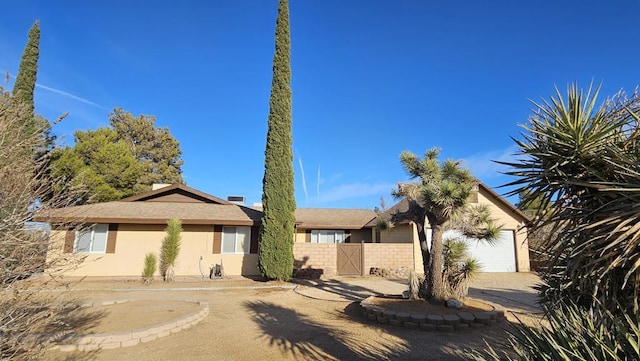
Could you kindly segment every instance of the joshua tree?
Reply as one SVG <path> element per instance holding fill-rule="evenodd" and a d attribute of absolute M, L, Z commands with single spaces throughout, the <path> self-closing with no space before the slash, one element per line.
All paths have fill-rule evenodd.
<path fill-rule="evenodd" d="M 443 300 L 447 297 L 443 276 L 443 232 L 454 227 L 467 236 L 485 240 L 490 242 L 496 239 L 501 228 L 493 223 L 486 208 L 471 207 L 470 198 L 478 186 L 478 182 L 467 169 L 460 167 L 459 162 L 448 160 L 442 163 L 438 162 L 439 149 L 428 150 L 422 159 L 408 151 L 401 152 L 400 159 L 405 170 L 412 179 L 419 179 L 413 183 L 399 183 L 393 194 L 396 198 L 405 198 L 409 206 L 406 212 L 394 215 L 394 219 L 406 219 L 414 222 L 417 228 L 423 259 L 423 267 L 425 274 L 425 292 L 428 299 Z M 425 226 L 427 221 L 432 231 L 432 246 L 428 246 Z"/>

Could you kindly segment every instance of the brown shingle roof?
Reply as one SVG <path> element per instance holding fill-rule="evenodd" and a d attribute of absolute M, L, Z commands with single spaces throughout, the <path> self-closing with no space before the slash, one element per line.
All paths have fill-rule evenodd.
<path fill-rule="evenodd" d="M 171 218 L 179 218 L 185 224 L 254 225 L 260 223 L 262 216 L 262 210 L 234 204 L 184 185 L 177 184 L 116 201 L 76 206 L 39 212 L 35 219 L 39 221 L 54 223 L 76 222 L 97 223 L 163 224 Z M 307 229 L 361 229 L 370 221 L 375 218 L 375 214 L 372 210 L 362 209 L 336 209 L 300 208 L 295 211 L 296 223 L 299 227 Z"/>
<path fill-rule="evenodd" d="M 375 214 L 372 210 L 362 209 L 332 209 L 310 208 L 298 208 L 295 212 L 296 222 L 299 228 L 312 229 L 360 229 L 366 226 L 368 222 L 375 218 Z"/>
<path fill-rule="evenodd" d="M 175 193 L 182 194 L 193 199 L 207 203 L 232 204 L 225 200 L 179 183 L 166 186 L 158 189 L 128 197 L 120 200 L 122 202 L 147 201 L 169 194 Z"/>
<path fill-rule="evenodd" d="M 53 222 L 122 223 L 145 224 L 165 224 L 168 219 L 175 218 L 181 219 L 184 224 L 210 224 L 233 225 L 254 225 L 260 221 L 262 213 L 253 209 L 233 204 L 189 203 L 151 202 L 128 202 L 117 201 L 111 202 L 91 204 L 50 210 L 42 212 L 36 217 L 36 221 Z"/>

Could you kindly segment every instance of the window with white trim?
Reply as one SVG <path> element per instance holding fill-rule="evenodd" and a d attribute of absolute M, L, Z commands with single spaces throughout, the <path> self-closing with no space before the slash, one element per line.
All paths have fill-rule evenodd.
<path fill-rule="evenodd" d="M 345 236 L 345 232 L 342 230 L 311 230 L 311 243 L 344 243 Z"/>
<path fill-rule="evenodd" d="M 76 231 L 74 245 L 74 253 L 106 253 L 107 238 L 108 228 L 108 224 L 97 224 L 92 227 Z"/>
<path fill-rule="evenodd" d="M 223 227 L 222 242 L 222 250 L 221 250 L 223 254 L 247 254 L 250 252 L 251 234 L 251 227 L 232 227 L 226 226 Z"/>

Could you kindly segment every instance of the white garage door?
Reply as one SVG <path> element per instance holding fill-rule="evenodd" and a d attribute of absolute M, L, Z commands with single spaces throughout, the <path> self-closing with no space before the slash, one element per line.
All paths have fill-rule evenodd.
<path fill-rule="evenodd" d="M 514 237 L 514 232 L 511 230 L 504 230 L 500 232 L 500 238 L 491 246 L 486 242 L 473 239 L 466 239 L 470 256 L 477 259 L 481 265 L 481 272 L 516 272 L 515 246 Z M 459 233 L 455 231 L 447 231 L 443 236 L 443 240 L 459 236 Z M 429 245 L 431 242 L 431 229 L 427 233 Z"/>

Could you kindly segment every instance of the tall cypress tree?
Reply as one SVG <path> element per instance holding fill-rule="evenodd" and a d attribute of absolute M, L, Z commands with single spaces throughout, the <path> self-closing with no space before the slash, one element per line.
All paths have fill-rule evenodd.
<path fill-rule="evenodd" d="M 275 32 L 275 52 L 273 60 L 273 75 L 270 99 L 270 110 L 268 118 L 268 129 L 265 154 L 265 166 L 262 201 L 263 205 L 263 215 L 260 232 L 261 240 L 259 251 L 259 267 L 263 276 L 269 279 L 287 280 L 291 278 L 293 270 L 293 244 L 294 240 L 295 208 L 293 163 L 292 142 L 292 109 L 289 12 L 288 0 L 279 0 Z"/>
<path fill-rule="evenodd" d="M 36 125 L 36 120 L 34 116 L 34 91 L 36 82 L 39 54 L 39 42 L 40 36 L 39 21 L 35 21 L 28 33 L 28 41 L 23 52 L 13 89 L 13 97 L 27 106 L 28 114 L 28 121 L 32 123 L 34 128 Z"/>

